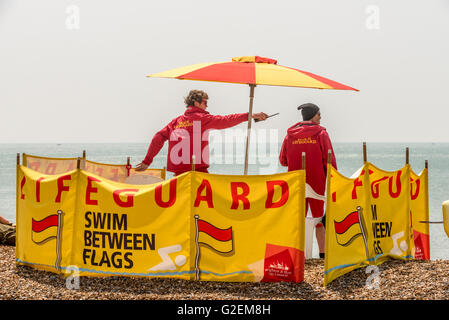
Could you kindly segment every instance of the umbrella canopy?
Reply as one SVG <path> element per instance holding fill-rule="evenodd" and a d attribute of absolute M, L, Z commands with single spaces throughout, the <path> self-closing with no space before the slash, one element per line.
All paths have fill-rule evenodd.
<path fill-rule="evenodd" d="M 252 111 L 254 92 L 255 85 L 263 85 L 327 89 L 360 91 L 356 89 L 326 78 L 301 70 L 283 66 L 277 64 L 277 60 L 258 56 L 242 56 L 233 58 L 232 61 L 203 63 L 186 66 L 159 73 L 148 75 L 148 77 L 169 78 L 173 78 L 183 80 L 190 80 L 220 82 L 246 84 L 250 85 L 250 99 L 248 121 L 248 130 L 246 146 L 245 166 L 244 173 L 246 176 L 248 165 L 248 153 L 251 127 Z"/>
<path fill-rule="evenodd" d="M 188 80 L 210 81 L 232 83 L 260 85 L 286 86 L 325 89 L 350 90 L 359 90 L 309 72 L 284 66 L 278 65 L 276 60 L 257 56 L 246 56 L 244 57 L 236 57 L 231 60 L 233 61 L 221 62 L 201 63 L 178 68 L 163 72 L 150 75 L 148 77 L 172 78 Z"/>

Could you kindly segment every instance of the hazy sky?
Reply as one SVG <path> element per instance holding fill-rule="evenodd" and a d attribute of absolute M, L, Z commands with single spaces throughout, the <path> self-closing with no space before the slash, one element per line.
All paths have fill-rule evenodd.
<path fill-rule="evenodd" d="M 184 112 L 183 97 L 192 89 L 202 89 L 209 93 L 209 113 L 224 114 L 248 111 L 249 87 L 245 85 L 149 78 L 145 75 L 195 63 L 230 60 L 234 56 L 257 55 L 277 59 L 279 64 L 308 71 L 359 89 L 360 92 L 260 86 L 255 89 L 254 112 L 281 113 L 277 117 L 255 125 L 259 128 L 277 128 L 282 139 L 286 129 L 301 118 L 295 106 L 307 102 L 314 102 L 321 107 L 323 122 L 334 142 L 449 142 L 449 104 L 447 96 L 449 79 L 449 1 L 372 0 L 270 1 L 227 1 L 69 0 L 0 0 L 0 143 L 14 142 L 148 142 L 154 134 L 173 118 Z"/>

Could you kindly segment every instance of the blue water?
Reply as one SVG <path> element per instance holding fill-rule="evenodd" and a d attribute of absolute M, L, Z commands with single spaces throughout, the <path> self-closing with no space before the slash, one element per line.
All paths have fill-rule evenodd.
<path fill-rule="evenodd" d="M 0 215 L 15 223 L 15 207 L 16 159 L 17 153 L 25 153 L 35 155 L 53 157 L 81 157 L 84 149 L 88 159 L 97 162 L 117 164 L 125 164 L 129 156 L 133 167 L 145 157 L 148 145 L 144 143 L 122 144 L 124 143 L 108 144 L 70 144 L 0 144 Z M 402 168 L 405 163 L 405 150 L 407 146 L 410 151 L 410 163 L 414 171 L 419 174 L 424 167 L 425 159 L 429 162 L 429 199 L 430 221 L 442 221 L 442 202 L 449 199 L 449 143 L 368 143 L 367 148 L 368 160 L 379 168 L 390 171 Z M 244 166 L 244 143 L 238 144 L 211 150 L 211 161 L 210 172 L 224 174 L 243 174 Z M 255 144 L 250 151 L 248 174 L 267 174 L 286 171 L 286 168 L 277 165 L 277 160 L 280 144 L 262 146 Z M 346 176 L 350 176 L 363 164 L 362 143 L 333 143 L 339 171 Z M 431 259 L 449 259 L 449 240 L 444 231 L 443 224 L 430 224 L 431 254 Z M 166 146 L 155 159 L 151 167 L 161 168 L 166 165 L 167 150 Z M 168 178 L 173 176 L 169 173 Z"/>

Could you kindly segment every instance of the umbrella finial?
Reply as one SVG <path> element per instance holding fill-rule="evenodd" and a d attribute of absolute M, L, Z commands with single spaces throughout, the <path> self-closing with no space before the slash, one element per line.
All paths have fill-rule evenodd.
<path fill-rule="evenodd" d="M 255 63 L 262 63 L 273 64 L 277 64 L 277 60 L 269 58 L 257 56 L 239 56 L 241 57 L 236 57 L 232 58 L 232 61 L 238 62 Z"/>

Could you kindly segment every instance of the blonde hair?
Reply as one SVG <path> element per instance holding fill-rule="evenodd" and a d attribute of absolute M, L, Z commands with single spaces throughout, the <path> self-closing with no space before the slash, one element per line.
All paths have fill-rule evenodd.
<path fill-rule="evenodd" d="M 202 99 L 208 99 L 208 95 L 204 91 L 198 90 L 191 90 L 189 93 L 189 94 L 184 100 L 186 107 L 193 105 L 195 101 L 199 103 L 200 103 L 204 100 Z"/>

